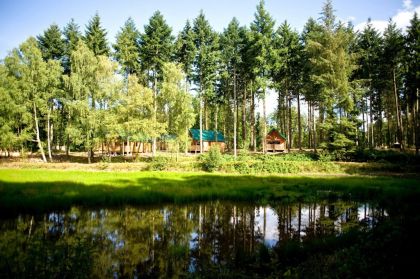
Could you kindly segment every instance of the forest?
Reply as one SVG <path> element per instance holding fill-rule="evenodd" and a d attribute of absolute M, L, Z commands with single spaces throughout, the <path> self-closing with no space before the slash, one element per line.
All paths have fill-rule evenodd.
<path fill-rule="evenodd" d="M 276 23 L 262 1 L 257 5 L 253 20 L 248 26 L 242 25 L 234 17 L 221 34 L 215 31 L 202 11 L 176 35 L 158 10 L 154 13 L 141 31 L 129 17 L 118 33 L 113 44 L 106 40 L 107 32 L 102 26 L 99 14 L 95 14 L 83 30 L 73 19 L 63 28 L 54 24 L 38 36 L 29 38 L 0 61 L 0 149 L 6 157 L 13 152 L 39 152 L 45 162 L 52 161 L 55 152 L 84 151 L 90 163 L 94 155 L 94 146 L 113 141 L 151 141 L 154 156 L 158 139 L 170 134 L 175 139 L 177 152 L 187 150 L 189 128 L 220 131 L 224 133 L 229 151 L 236 157 L 238 150 L 265 151 L 261 140 L 271 128 L 276 128 L 287 137 L 287 149 L 309 149 L 314 151 L 343 152 L 359 149 L 385 149 L 392 148 L 419 153 L 420 143 L 420 125 L 419 102 L 420 68 L 419 19 L 416 13 L 404 33 L 391 19 L 382 35 L 369 22 L 363 31 L 355 31 L 352 24 L 339 21 L 335 17 L 332 2 L 327 0 L 318 19 L 309 18 L 301 34 L 292 28 L 287 21 Z M 268 93 L 277 95 L 277 108 L 274 113 L 267 114 L 266 101 Z"/>

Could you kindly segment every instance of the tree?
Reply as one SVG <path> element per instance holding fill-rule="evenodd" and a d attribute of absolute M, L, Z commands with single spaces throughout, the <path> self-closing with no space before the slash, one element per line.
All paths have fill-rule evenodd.
<path fill-rule="evenodd" d="M 236 159 L 237 153 L 237 78 L 239 70 L 240 65 L 242 62 L 242 58 L 241 53 L 243 46 L 243 37 L 241 37 L 239 23 L 237 19 L 233 18 L 221 36 L 220 44 L 223 63 L 224 61 L 225 68 L 224 70 L 226 71 L 232 84 L 233 90 L 233 136 L 234 156 Z"/>
<path fill-rule="evenodd" d="M 19 50 L 15 50 L 13 54 L 16 56 L 19 61 L 18 72 L 17 72 L 20 82 L 20 89 L 27 99 L 25 103 L 28 110 L 32 111 L 32 118 L 34 122 L 34 128 L 37 142 L 43 161 L 47 162 L 41 135 L 40 124 L 42 120 L 48 123 L 46 123 L 49 157 L 52 161 L 51 153 L 50 134 L 50 122 L 51 108 L 53 105 L 53 98 L 60 84 L 60 79 L 62 71 L 58 61 L 50 60 L 47 62 L 43 61 L 42 54 L 35 39 L 31 37 L 20 46 Z"/>
<path fill-rule="evenodd" d="M 302 51 L 303 47 L 299 38 L 299 34 L 291 29 L 289 24 L 285 21 L 277 30 L 274 42 L 274 63 L 272 71 L 274 85 L 278 88 L 279 92 L 278 101 L 278 111 L 277 122 L 281 131 L 287 133 L 289 152 L 292 145 L 293 134 L 292 136 L 292 111 L 291 104 L 295 95 L 297 97 L 298 115 L 298 141 L 299 149 L 301 149 L 301 136 L 300 113 L 300 96 L 299 92 L 302 82 Z M 286 129 L 286 115 L 288 115 L 287 125 Z"/>
<path fill-rule="evenodd" d="M 382 83 L 381 67 L 382 39 L 378 31 L 372 27 L 372 25 L 369 18 L 366 28 L 357 36 L 358 59 L 357 64 L 360 65 L 355 72 L 355 78 L 361 80 L 367 92 L 361 97 L 360 104 L 363 122 L 362 141 L 362 146 L 365 146 L 365 136 L 366 132 L 365 121 L 365 113 L 367 114 L 368 102 L 369 99 L 369 111 L 371 127 L 367 126 L 368 132 L 368 139 L 369 145 L 372 149 L 374 146 L 374 133 L 373 120 L 374 114 L 379 120 L 380 127 L 382 124 L 382 94 Z M 376 133 L 381 135 L 382 126 L 380 129 L 380 133 Z M 366 116 L 366 122 L 368 119 L 367 115 Z M 381 142 L 381 137 L 379 139 Z"/>
<path fill-rule="evenodd" d="M 194 60 L 196 56 L 196 48 L 194 42 L 194 34 L 191 26 L 189 21 L 187 20 L 186 24 L 182 31 L 179 34 L 175 43 L 175 61 L 181 63 L 183 67 L 182 68 L 185 74 L 187 85 L 192 81 L 193 73 L 193 66 Z"/>
<path fill-rule="evenodd" d="M 95 56 L 93 52 L 80 40 L 77 46 L 71 57 L 71 71 L 70 75 L 64 77 L 66 88 L 69 92 L 69 98 L 66 102 L 71 118 L 67 127 L 66 132 L 72 141 L 83 145 L 88 154 L 88 161 L 90 164 L 94 155 L 93 148 L 98 144 L 99 136 L 106 128 L 104 124 L 101 120 L 110 112 L 110 108 L 114 107 L 117 100 L 114 96 L 120 87 L 117 77 L 115 75 L 116 63 L 111 62 L 106 56 Z"/>
<path fill-rule="evenodd" d="M 323 146 L 330 150 L 347 149 L 353 146 L 356 140 L 354 131 L 356 130 L 355 124 L 351 115 L 354 109 L 354 97 L 351 93 L 350 75 L 354 69 L 354 57 L 349 51 L 352 35 L 341 23 L 336 24 L 331 1 L 327 1 L 323 8 L 321 20 L 321 27 L 319 31 L 312 33 L 307 42 L 306 51 L 309 56 L 311 70 L 310 79 L 319 89 L 320 120 L 323 134 L 320 135 L 321 141 L 324 141 Z"/>
<path fill-rule="evenodd" d="M 177 153 L 182 146 L 187 150 L 189 141 L 188 130 L 194 123 L 195 116 L 192 104 L 192 97 L 189 92 L 185 91 L 182 83 L 185 79 L 180 65 L 177 65 L 173 63 L 165 63 L 163 69 L 163 81 L 161 85 L 161 93 L 160 100 L 162 107 L 166 108 L 166 113 L 162 111 L 161 115 L 165 117 L 168 123 L 167 130 L 169 135 L 175 135 L 175 142 L 177 146 Z"/>
<path fill-rule="evenodd" d="M 117 34 L 116 38 L 116 42 L 113 46 L 115 50 L 115 54 L 114 55 L 116 59 L 120 64 L 122 68 L 123 73 L 127 76 L 134 73 L 139 73 L 140 69 L 140 54 L 139 52 L 140 48 L 140 44 L 139 42 L 140 38 L 140 34 L 136 27 L 134 22 L 132 18 L 128 18 L 124 25 L 121 29 Z"/>
<path fill-rule="evenodd" d="M 254 20 L 251 24 L 251 31 L 252 35 L 251 40 L 252 62 L 252 69 L 256 77 L 257 86 L 261 89 L 261 96 L 263 104 L 263 132 L 265 136 L 267 132 L 266 102 L 265 104 L 266 96 L 266 90 L 269 85 L 269 76 L 272 66 L 271 59 L 273 55 L 272 47 L 273 29 L 275 22 L 265 9 L 263 0 L 261 0 L 257 7 Z M 263 152 L 265 152 L 265 143 L 263 143 Z"/>
<path fill-rule="evenodd" d="M 147 141 L 150 137 L 159 135 L 159 131 L 154 131 L 153 112 L 153 91 L 150 89 L 140 84 L 137 75 L 127 75 L 127 90 L 119 95 L 118 104 L 111 109 L 112 113 L 107 114 L 108 119 L 107 124 L 109 127 L 105 136 L 108 141 L 122 138 L 126 140 L 129 147 L 129 139 L 137 141 Z"/>
<path fill-rule="evenodd" d="M 32 138 L 32 114 L 27 111 L 25 104 L 27 101 L 26 96 L 20 91 L 19 80 L 19 76 L 16 76 L 16 70 L 19 68 L 17 56 L 11 54 L 5 58 L 4 64 L 0 64 L 0 135 L 0 150 L 6 152 L 10 155 L 10 151 L 20 149 L 22 157 L 24 154 L 24 149 L 26 142 Z"/>
<path fill-rule="evenodd" d="M 199 114 L 200 136 L 200 153 L 204 152 L 203 151 L 202 131 L 203 129 L 203 108 L 204 106 L 205 128 L 208 129 L 207 120 L 207 108 L 209 103 L 215 92 L 215 85 L 216 81 L 219 56 L 219 44 L 218 35 L 212 29 L 202 10 L 194 21 L 193 28 L 195 45 L 197 50 L 197 55 L 194 62 L 195 71 L 193 79 L 198 88 L 199 103 Z M 217 131 L 217 121 L 215 121 L 215 128 Z"/>
<path fill-rule="evenodd" d="M 40 50 L 42 51 L 42 55 L 45 61 L 52 60 L 57 60 L 62 61 L 64 54 L 64 42 L 62 38 L 62 34 L 60 29 L 57 24 L 52 24 L 48 29 L 44 31 L 43 35 L 40 35 L 37 37 Z"/>
<path fill-rule="evenodd" d="M 412 121 L 411 119 L 412 127 L 412 134 L 414 138 L 412 141 L 415 144 L 417 156 L 419 154 L 420 144 L 420 115 L 419 110 L 420 88 L 420 70 L 418 66 L 420 63 L 420 21 L 417 13 L 415 13 L 407 30 L 407 34 L 405 38 L 405 58 L 406 64 L 405 81 L 407 93 L 411 109 Z"/>
<path fill-rule="evenodd" d="M 395 109 L 396 129 L 396 136 L 397 140 L 400 144 L 401 149 L 404 149 L 403 132 L 401 110 L 401 97 L 400 95 L 401 81 L 400 77 L 402 73 L 402 64 L 404 40 L 401 30 L 397 29 L 396 25 L 391 19 L 384 33 L 383 52 L 384 61 L 383 61 L 386 86 L 385 84 L 388 99 L 387 104 L 390 112 L 392 107 Z"/>
<path fill-rule="evenodd" d="M 65 26 L 63 31 L 64 39 L 64 55 L 63 59 L 64 71 L 67 74 L 69 74 L 71 65 L 70 64 L 70 60 L 71 54 L 76 48 L 78 42 L 82 37 L 82 36 L 79 30 L 79 26 L 75 23 L 74 19 L 71 19 L 69 23 Z"/>
<path fill-rule="evenodd" d="M 141 57 L 143 70 L 148 73 L 149 81 L 152 85 L 154 96 L 154 110 L 155 130 L 159 130 L 163 123 L 158 122 L 157 118 L 158 80 L 162 80 L 162 71 L 164 63 L 170 61 L 172 55 L 174 38 L 171 34 L 172 30 L 167 24 L 162 15 L 158 10 L 149 20 L 149 24 L 144 27 L 145 31 L 141 36 Z M 153 137 L 152 150 L 154 156 L 156 153 L 156 137 Z"/>
<path fill-rule="evenodd" d="M 102 28 L 99 15 L 96 13 L 86 26 L 85 37 L 84 35 L 84 40 L 89 49 L 96 55 L 102 55 L 109 56 L 110 52 L 106 37 L 107 33 L 105 29 Z"/>

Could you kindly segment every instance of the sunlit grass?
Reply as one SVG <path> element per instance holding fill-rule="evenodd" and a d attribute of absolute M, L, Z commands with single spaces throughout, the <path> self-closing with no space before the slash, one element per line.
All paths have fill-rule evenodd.
<path fill-rule="evenodd" d="M 238 201 L 253 201 L 266 202 L 282 200 L 287 201 L 339 197 L 343 198 L 374 199 L 392 203 L 419 197 L 420 189 L 420 181 L 416 178 L 410 178 L 385 176 L 349 176 L 327 175 L 317 176 L 291 175 L 283 176 L 269 175 L 264 176 L 221 174 L 210 174 L 199 172 L 99 172 L 81 171 L 14 169 L 0 169 L 0 209 L 6 211 L 37 210 L 44 210 L 54 208 L 65 208 L 75 204 L 91 206 L 110 206 L 126 204 L 140 204 L 177 203 L 220 199 Z"/>

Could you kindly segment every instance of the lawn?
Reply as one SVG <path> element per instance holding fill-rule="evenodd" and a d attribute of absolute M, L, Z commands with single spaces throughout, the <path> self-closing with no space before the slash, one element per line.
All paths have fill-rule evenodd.
<path fill-rule="evenodd" d="M 414 200 L 420 197 L 420 180 L 415 177 L 372 176 L 326 175 L 313 176 L 295 175 L 268 175 L 264 176 L 193 172 L 115 172 L 56 170 L 38 169 L 0 169 L 0 209 L 4 212 L 41 211 L 54 209 L 67 208 L 73 205 L 96 206 L 117 206 L 126 204 L 145 205 L 165 203 L 180 203 L 211 200 L 254 201 L 266 203 L 282 200 L 286 201 L 305 200 L 334 197 L 381 201 L 387 203 L 402 203 L 408 200 Z"/>

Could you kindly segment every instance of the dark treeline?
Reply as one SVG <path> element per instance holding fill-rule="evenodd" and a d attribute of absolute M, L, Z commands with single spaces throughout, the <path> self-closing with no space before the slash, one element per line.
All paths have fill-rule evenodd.
<path fill-rule="evenodd" d="M 0 149 L 7 152 L 14 151 L 39 150 L 45 162 L 55 149 L 86 150 L 90 161 L 95 146 L 112 141 L 151 141 L 155 155 L 157 138 L 168 134 L 176 136 L 179 150 L 184 150 L 188 142 L 188 128 L 195 127 L 201 130 L 221 130 L 228 140 L 228 147 L 236 155 L 237 149 L 262 150 L 261 140 L 272 126 L 287 136 L 287 148 L 306 148 L 333 151 L 397 146 L 402 149 L 415 148 L 418 154 L 420 145 L 419 82 L 419 44 L 420 24 L 416 13 L 404 34 L 391 20 L 382 35 L 369 22 L 363 31 L 356 32 L 351 24 L 339 22 L 335 18 L 331 1 L 326 0 L 319 20 L 309 19 L 300 35 L 285 21 L 277 25 L 261 1 L 257 6 L 254 21 L 248 26 L 241 26 L 235 17 L 221 33 L 215 32 L 202 11 L 192 22 L 188 21 L 176 37 L 160 12 L 155 12 L 141 32 L 130 17 L 118 32 L 114 45 L 108 42 L 98 13 L 91 19 L 82 33 L 78 24 L 72 20 L 62 29 L 54 23 L 37 38 L 29 38 L 0 62 Z M 266 113 L 266 100 L 268 92 L 274 92 L 278 97 L 277 109 L 271 116 Z M 262 107 L 262 113 L 257 113 L 257 104 Z"/>

